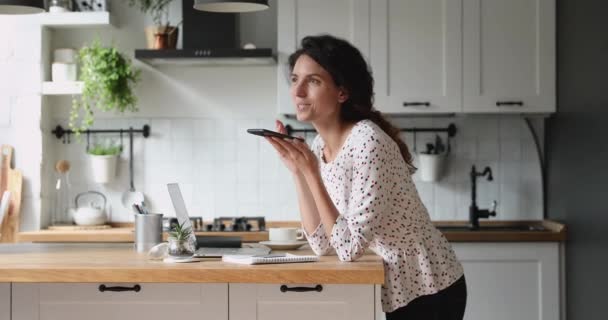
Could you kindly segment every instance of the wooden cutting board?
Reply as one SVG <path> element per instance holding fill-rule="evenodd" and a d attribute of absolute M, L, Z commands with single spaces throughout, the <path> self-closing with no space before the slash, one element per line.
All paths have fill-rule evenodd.
<path fill-rule="evenodd" d="M 8 145 L 2 145 L 0 152 L 1 157 L 0 178 L 0 197 L 7 190 L 11 192 L 10 202 L 8 210 L 0 224 L 0 242 L 16 242 L 16 236 L 19 229 L 19 216 L 21 203 L 22 181 L 22 172 L 11 168 L 12 157 L 13 153 L 13 147 Z"/>

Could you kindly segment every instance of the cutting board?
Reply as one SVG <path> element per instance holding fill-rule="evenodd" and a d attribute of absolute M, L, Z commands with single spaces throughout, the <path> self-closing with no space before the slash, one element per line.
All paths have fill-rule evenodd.
<path fill-rule="evenodd" d="M 12 157 L 13 153 L 13 147 L 8 145 L 2 145 L 0 152 L 1 157 L 0 178 L 0 196 L 7 190 L 11 192 L 10 202 L 8 210 L 0 224 L 0 242 L 16 242 L 16 235 L 19 229 L 19 216 L 21 203 L 22 181 L 22 172 L 11 168 Z"/>

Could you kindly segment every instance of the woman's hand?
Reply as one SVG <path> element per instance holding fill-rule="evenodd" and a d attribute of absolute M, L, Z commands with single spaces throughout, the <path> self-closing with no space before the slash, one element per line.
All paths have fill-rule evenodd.
<path fill-rule="evenodd" d="M 292 173 L 296 174 L 301 173 L 307 176 L 318 172 L 318 161 L 316 157 L 305 142 L 303 142 L 298 139 L 285 140 L 277 137 L 266 137 L 266 140 L 268 140 L 279 154 L 283 162 Z M 277 120 L 277 125 L 276 130 L 281 133 L 288 134 L 281 122 Z"/>

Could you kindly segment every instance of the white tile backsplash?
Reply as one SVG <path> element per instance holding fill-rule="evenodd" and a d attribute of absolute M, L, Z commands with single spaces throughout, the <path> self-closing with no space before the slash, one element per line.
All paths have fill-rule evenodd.
<path fill-rule="evenodd" d="M 270 220 L 299 220 L 297 197 L 290 172 L 283 166 L 275 150 L 262 139 L 245 133 L 246 128 L 265 126 L 274 123 L 272 119 L 234 119 L 230 120 L 209 118 L 177 119 L 167 118 L 148 121 L 151 125 L 153 134 L 149 139 L 138 138 L 139 144 L 136 148 L 141 156 L 136 157 L 136 186 L 145 192 L 152 210 L 172 216 L 174 211 L 166 190 L 166 182 L 179 182 L 189 209 L 193 209 L 190 215 L 210 218 L 220 216 L 240 215 L 251 216 L 264 215 Z M 499 116 L 490 120 L 486 117 L 459 118 L 435 119 L 408 119 L 407 123 L 419 127 L 423 125 L 442 126 L 452 122 L 470 125 L 487 132 L 493 130 L 487 123 L 500 124 L 504 131 L 499 132 L 497 126 L 493 139 L 486 135 L 462 137 L 457 133 L 451 141 L 453 151 L 450 155 L 445 176 L 438 182 L 421 182 L 414 176 L 418 191 L 433 220 L 467 220 L 470 202 L 470 171 L 472 165 L 476 165 L 478 172 L 490 165 L 494 176 L 494 182 L 478 177 L 477 203 L 480 208 L 488 208 L 494 200 L 498 201 L 498 216 L 491 219 L 542 219 L 542 196 L 539 160 L 530 156 L 524 157 L 520 151 L 530 147 L 525 134 L 512 134 L 513 128 L 523 128 L 521 118 L 512 116 Z M 70 155 L 80 155 L 80 161 L 75 162 L 73 171 L 78 172 L 90 188 L 91 183 L 87 173 L 87 161 L 82 156 L 82 146 L 71 145 L 67 146 L 55 141 L 60 150 L 76 149 Z M 105 192 L 119 195 L 128 185 L 128 180 L 118 178 L 119 183 L 109 185 Z M 112 217 L 116 221 L 132 221 L 131 212 L 114 208 Z M 419 149 L 422 142 L 434 140 L 434 134 L 418 134 Z M 128 162 L 121 161 L 121 171 L 127 175 L 126 166 Z M 141 119 L 130 119 L 127 123 L 146 123 Z M 405 132 L 404 137 L 409 140 L 413 134 Z M 296 128 L 305 126 L 295 123 Z M 314 136 L 309 134 L 310 141 Z"/>

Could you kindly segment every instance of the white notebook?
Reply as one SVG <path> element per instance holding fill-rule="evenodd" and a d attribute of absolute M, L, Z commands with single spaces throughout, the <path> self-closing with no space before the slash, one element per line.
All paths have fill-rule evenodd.
<path fill-rule="evenodd" d="M 221 258 L 223 262 L 243 264 L 265 264 L 288 263 L 313 262 L 319 261 L 319 257 L 315 255 L 305 255 L 307 256 L 296 255 L 288 253 L 283 254 L 253 255 L 225 255 Z"/>

